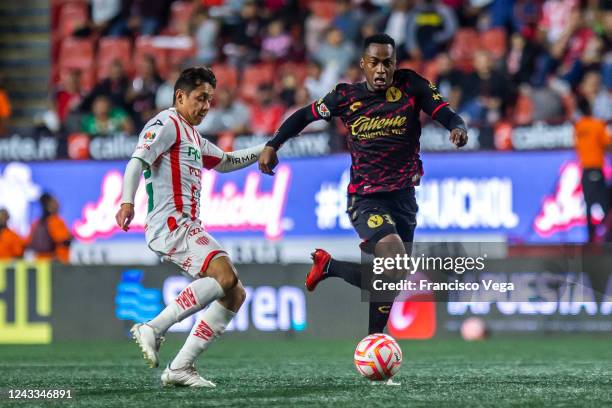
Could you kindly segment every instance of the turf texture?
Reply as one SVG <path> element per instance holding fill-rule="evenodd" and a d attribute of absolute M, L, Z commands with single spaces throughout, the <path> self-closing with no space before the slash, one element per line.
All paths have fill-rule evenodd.
<path fill-rule="evenodd" d="M 469 343 L 458 340 L 400 341 L 404 356 L 403 366 L 396 378 L 402 386 L 371 386 L 358 375 L 352 364 L 352 355 L 356 341 L 247 341 L 228 338 L 215 344 L 198 363 L 200 374 L 218 384 L 216 389 L 162 388 L 159 383 L 160 369 L 149 369 L 141 358 L 137 346 L 127 341 L 121 342 L 58 343 L 47 346 L 0 346 L 0 407 L 23 406 L 145 407 L 238 406 L 261 407 L 281 406 L 386 407 L 441 407 L 516 406 L 612 407 L 612 342 L 609 338 L 573 337 L 521 339 L 498 339 Z M 8 389 L 72 389 L 73 400 L 8 400 Z M 162 364 L 166 364 L 181 345 L 176 341 L 167 341 L 161 351 Z"/>

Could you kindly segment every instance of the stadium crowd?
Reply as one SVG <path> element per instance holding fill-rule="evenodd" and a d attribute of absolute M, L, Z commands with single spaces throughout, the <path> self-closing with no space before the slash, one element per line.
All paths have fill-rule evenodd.
<path fill-rule="evenodd" d="M 334 0 L 196 0 L 192 2 L 165 0 L 92 0 L 88 2 L 64 0 L 53 3 L 55 103 L 56 113 L 65 131 L 101 135 L 122 131 L 133 133 L 154 113 L 172 105 L 172 85 L 181 67 L 191 64 L 212 65 L 220 81 L 215 106 L 200 127 L 202 134 L 229 136 L 239 133 L 272 134 L 287 114 L 328 92 L 339 81 L 360 81 L 358 62 L 361 39 L 375 32 L 385 31 L 397 41 L 398 66 L 413 68 L 436 83 L 451 104 L 472 126 L 519 125 L 542 121 L 555 123 L 575 119 L 580 106 L 589 106 L 594 116 L 606 121 L 612 120 L 612 2 L 608 0 L 554 0 L 536 1 L 514 0 Z M 322 130 L 327 124 L 314 124 L 310 130 Z"/>

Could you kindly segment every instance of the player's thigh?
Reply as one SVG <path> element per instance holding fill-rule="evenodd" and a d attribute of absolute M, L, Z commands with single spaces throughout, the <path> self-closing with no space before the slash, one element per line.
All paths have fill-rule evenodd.
<path fill-rule="evenodd" d="M 392 213 L 388 205 L 384 200 L 376 199 L 355 195 L 350 195 L 348 201 L 347 212 L 354 228 L 362 240 L 370 244 L 374 244 L 384 237 L 391 234 L 397 234 L 396 223 L 393 218 Z"/>
<path fill-rule="evenodd" d="M 204 229 L 198 220 L 180 223 L 177 229 L 166 235 L 156 246 L 162 245 L 162 248 L 156 248 L 151 242 L 150 247 L 157 252 L 162 254 L 164 260 L 172 262 L 181 268 L 184 273 L 195 279 L 204 276 L 208 276 L 207 271 L 215 264 L 215 270 L 232 271 L 233 267 L 230 262 L 226 252 L 218 242 L 209 234 Z M 219 259 L 227 259 L 227 261 L 218 262 Z"/>

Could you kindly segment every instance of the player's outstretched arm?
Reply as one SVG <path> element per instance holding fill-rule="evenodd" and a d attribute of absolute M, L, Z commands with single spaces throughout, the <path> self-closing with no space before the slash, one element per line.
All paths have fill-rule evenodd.
<path fill-rule="evenodd" d="M 235 151 L 223 153 L 221 160 L 214 168 L 217 172 L 225 173 L 238 170 L 248 166 L 256 162 L 259 158 L 265 146 L 263 143 L 252 147 Z"/>
<path fill-rule="evenodd" d="M 312 114 L 311 106 L 309 105 L 298 110 L 288 117 L 281 125 L 272 139 L 266 143 L 266 146 L 259 159 L 259 168 L 264 174 L 273 175 L 273 170 L 278 163 L 278 158 L 276 152 L 287 140 L 298 135 L 308 124 L 320 118 Z"/>
<path fill-rule="evenodd" d="M 116 215 L 116 221 L 119 227 L 125 231 L 129 231 L 129 226 L 134 217 L 134 200 L 144 166 L 143 162 L 137 158 L 131 158 L 126 167 L 124 175 L 123 187 L 121 205 Z"/>

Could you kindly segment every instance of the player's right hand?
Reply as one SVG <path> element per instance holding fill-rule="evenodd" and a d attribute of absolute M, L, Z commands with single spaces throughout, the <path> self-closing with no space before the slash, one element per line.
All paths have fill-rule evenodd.
<path fill-rule="evenodd" d="M 129 231 L 129 226 L 134 217 L 134 205 L 130 203 L 123 203 L 120 208 L 116 215 L 116 221 L 119 227 L 125 231 Z"/>
<path fill-rule="evenodd" d="M 273 147 L 266 146 L 260 155 L 258 165 L 259 163 L 259 168 L 262 173 L 270 175 L 274 175 L 275 174 L 273 170 L 278 163 L 278 159 L 276 151 Z"/>

